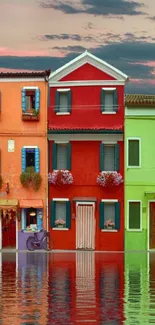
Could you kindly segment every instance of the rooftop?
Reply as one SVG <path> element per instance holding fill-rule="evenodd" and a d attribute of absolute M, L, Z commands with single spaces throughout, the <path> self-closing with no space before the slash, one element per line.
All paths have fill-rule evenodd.
<path fill-rule="evenodd" d="M 45 77 L 50 75 L 51 71 L 49 70 L 42 70 L 44 71 L 38 70 L 22 70 L 12 69 L 0 68 L 0 78 L 13 78 L 18 77 L 18 78 L 22 77 L 20 78 L 27 77 Z"/>
<path fill-rule="evenodd" d="M 155 95 L 138 94 L 126 94 L 125 97 L 125 104 L 128 106 L 140 106 L 138 107 L 146 106 L 155 107 Z"/>

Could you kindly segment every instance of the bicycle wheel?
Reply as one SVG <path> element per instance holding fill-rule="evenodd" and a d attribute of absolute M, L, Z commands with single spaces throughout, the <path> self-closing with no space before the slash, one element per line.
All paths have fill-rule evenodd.
<path fill-rule="evenodd" d="M 47 251 L 51 251 L 53 248 L 53 242 L 52 238 L 48 237 L 50 236 L 48 234 L 43 240 L 42 245 L 43 249 Z"/>
<path fill-rule="evenodd" d="M 30 251 L 34 251 L 35 249 L 35 245 L 34 244 L 35 240 L 33 236 L 29 236 L 26 242 L 27 249 Z"/>

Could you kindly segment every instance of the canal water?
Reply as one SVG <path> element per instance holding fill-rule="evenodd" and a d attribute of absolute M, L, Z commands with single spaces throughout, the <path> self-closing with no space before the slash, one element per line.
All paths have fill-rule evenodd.
<path fill-rule="evenodd" d="M 35 253 L 0 253 L 0 325 L 53 325 L 57 324 L 61 325 L 78 324 L 82 325 L 89 324 L 119 325 L 123 324 L 130 325 L 136 325 L 155 324 L 155 253 L 118 253 L 72 252 L 60 253 L 62 252 L 42 253 L 37 252 Z"/>

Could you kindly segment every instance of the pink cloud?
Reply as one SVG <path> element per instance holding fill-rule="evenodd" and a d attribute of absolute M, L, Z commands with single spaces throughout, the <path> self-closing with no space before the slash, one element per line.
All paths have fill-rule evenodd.
<path fill-rule="evenodd" d="M 146 84 L 155 85 L 155 80 L 151 79 L 130 79 L 130 82 L 132 82 L 136 84 L 143 85 L 141 84 Z"/>
<path fill-rule="evenodd" d="M 56 52 L 52 51 L 52 56 L 51 53 L 49 53 L 49 50 L 37 50 L 39 51 L 35 50 L 36 51 L 32 50 L 26 50 L 28 51 L 22 50 L 12 50 L 7 48 L 1 47 L 0 48 L 0 56 L 16 56 L 23 57 L 27 56 L 31 57 L 42 56 L 50 56 L 63 57 L 62 53 L 59 53 L 61 52 L 57 50 L 55 51 Z"/>

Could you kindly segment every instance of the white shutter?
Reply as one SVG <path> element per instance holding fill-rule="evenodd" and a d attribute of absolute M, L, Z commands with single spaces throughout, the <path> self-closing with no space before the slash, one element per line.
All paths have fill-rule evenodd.
<path fill-rule="evenodd" d="M 113 111 L 114 107 L 113 100 L 113 92 L 105 92 L 105 103 L 104 110 L 107 111 Z"/>
<path fill-rule="evenodd" d="M 68 110 L 68 92 L 63 92 L 65 93 L 61 92 L 60 93 L 59 97 L 60 95 L 60 104 L 59 111 L 62 112 L 67 112 Z"/>
<path fill-rule="evenodd" d="M 104 171 L 114 171 L 115 169 L 115 149 L 114 145 L 105 145 L 104 148 Z"/>
<path fill-rule="evenodd" d="M 56 202 L 56 220 L 61 219 L 65 221 L 66 223 L 66 202 Z"/>
<path fill-rule="evenodd" d="M 104 206 L 104 222 L 105 222 L 110 219 L 111 220 L 115 223 L 115 203 L 105 203 Z"/>
<path fill-rule="evenodd" d="M 57 147 L 57 169 L 67 169 L 67 146 L 65 145 L 58 144 Z"/>

